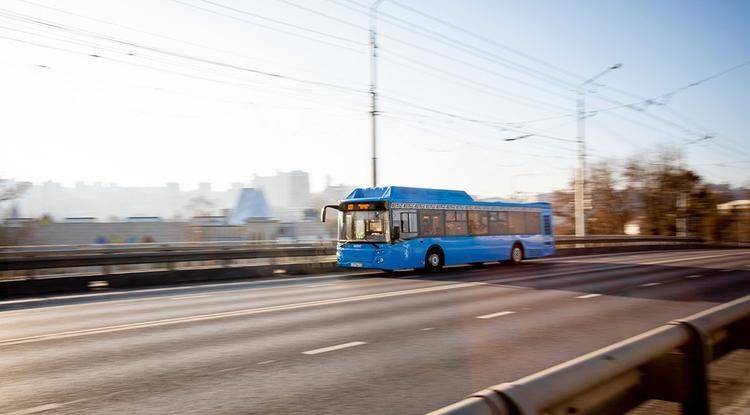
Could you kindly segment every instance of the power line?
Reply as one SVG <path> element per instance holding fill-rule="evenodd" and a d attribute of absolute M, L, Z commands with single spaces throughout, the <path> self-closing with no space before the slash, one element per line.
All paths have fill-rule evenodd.
<path fill-rule="evenodd" d="M 95 33 L 88 31 L 48 22 L 21 14 L 9 12 L 0 8 L 0 16 L 4 16 L 16 20 L 34 23 L 40 25 L 95 38 L 170 56 L 202 63 L 210 65 L 254 74 L 281 80 L 285 80 L 299 83 L 318 86 L 359 93 L 367 93 L 365 90 L 327 82 L 295 77 L 244 66 L 238 65 L 201 57 L 150 46 Z"/>
<path fill-rule="evenodd" d="M 584 80 L 584 77 L 558 66 L 528 54 L 520 50 L 511 47 L 481 35 L 475 33 L 452 23 L 438 18 L 394 0 L 389 0 L 390 3 L 426 18 L 454 29 L 458 31 L 515 54 L 565 74 L 574 78 L 578 78 L 580 80 Z"/>
<path fill-rule="evenodd" d="M 187 45 L 228 55 L 250 60 L 268 62 L 275 64 L 281 64 L 281 62 L 266 58 L 248 55 L 199 43 L 197 43 L 174 37 L 137 28 L 106 20 L 76 13 L 66 10 L 41 4 L 28 0 L 14 0 L 16 1 L 38 7 L 86 20 L 116 27 L 158 38 L 180 43 Z M 302 69 L 297 67 L 286 65 L 293 69 L 298 70 Z M 317 41 L 317 39 L 309 38 L 308 39 Z M 305 68 L 304 70 L 309 72 L 309 69 Z"/>
<path fill-rule="evenodd" d="M 419 44 L 411 42 L 399 37 L 390 35 L 383 33 L 379 33 L 379 37 L 385 38 L 417 50 L 431 54 L 450 61 L 455 62 L 476 70 L 538 90 L 546 93 L 566 99 L 569 98 L 559 93 L 543 87 L 494 71 L 453 56 L 431 49 Z M 368 30 L 368 28 L 330 15 L 308 7 L 303 6 L 287 0 L 276 0 L 282 3 L 348 26 L 363 30 Z M 353 10 L 358 13 L 364 13 L 363 11 L 357 10 L 345 5 L 339 5 Z M 395 52 L 387 51 L 387 53 L 395 54 Z"/>
<path fill-rule="evenodd" d="M 411 7 L 402 4 L 396 1 L 391 1 L 396 5 L 424 17 L 496 46 L 543 65 L 547 67 L 561 72 L 567 75 L 581 79 L 584 78 L 579 75 L 528 54 L 467 30 L 459 26 L 435 17 Z M 700 135 L 683 126 L 666 119 L 650 113 L 641 112 L 646 116 L 690 135 Z M 680 89 L 673 91 L 672 94 L 677 93 L 685 89 L 696 86 L 703 82 L 710 80 L 749 64 L 750 62 L 745 62 L 714 75 L 688 85 Z M 442 34 L 411 23 L 384 13 L 380 13 L 395 20 L 409 24 L 431 34 L 448 39 L 460 44 L 461 42 L 448 38 Z M 639 109 L 604 96 L 600 96 L 600 98 L 623 107 L 627 107 L 638 112 Z M 609 89 L 630 95 L 629 93 L 604 85 L 599 85 Z M 349 3 L 354 4 L 360 7 L 365 7 L 352 0 L 342 0 Z M 532 69 L 521 65 L 523 69 L 535 71 Z M 668 99 L 672 95 L 665 95 L 662 99 Z M 566 82 L 559 79 L 553 79 L 564 84 Z M 548 75 L 536 71 L 536 73 L 544 76 Z M 330 0 L 329 1 L 336 2 L 336 0 Z"/>
<path fill-rule="evenodd" d="M 435 31 L 383 12 L 379 12 L 379 16 L 385 17 L 384 21 L 394 26 L 419 35 L 430 38 L 434 41 L 462 51 L 482 59 L 488 60 L 533 77 L 545 82 L 556 83 L 566 89 L 573 88 L 575 85 L 569 82 L 507 59 L 500 56 L 459 40 L 451 38 L 439 32 Z M 367 6 L 363 5 L 352 0 L 342 0 L 357 7 L 354 7 L 343 4 L 338 0 L 327 0 L 330 2 L 359 13 L 366 14 Z"/>
<path fill-rule="evenodd" d="M 357 41 L 347 38 L 313 29 L 299 25 L 268 17 L 255 13 L 230 6 L 209 0 L 197 0 L 211 5 L 238 13 L 250 16 L 284 26 L 315 34 L 359 46 L 366 46 L 365 43 Z M 189 3 L 179 0 L 171 0 L 174 2 L 187 6 L 202 9 L 200 10 L 211 11 L 208 9 L 200 8 Z M 224 16 L 228 15 L 220 14 Z"/>
<path fill-rule="evenodd" d="M 440 115 L 445 117 L 459 120 L 471 123 L 487 126 L 503 131 L 510 131 L 525 134 L 529 134 L 530 132 L 512 127 L 507 125 L 507 123 L 482 119 L 450 112 L 414 103 L 398 98 L 386 95 L 382 95 L 381 97 L 386 99 L 419 109 L 428 112 Z M 576 140 L 569 138 L 560 137 L 543 134 L 533 134 L 538 136 L 560 141 L 575 142 Z"/>
<path fill-rule="evenodd" d="M 437 75 L 428 71 L 409 65 L 387 57 L 383 57 L 383 59 L 390 62 L 413 70 L 418 72 L 425 73 L 445 79 L 451 79 L 454 84 L 463 86 L 470 89 L 486 94 L 513 101 L 523 105 L 535 108 L 542 106 L 552 108 L 556 110 L 565 110 L 566 108 L 531 98 L 520 96 L 494 86 L 465 77 L 439 68 L 433 65 L 427 64 L 400 54 L 386 50 L 387 51 L 380 51 L 388 55 L 392 55 L 398 58 L 443 75 Z M 457 81 L 453 80 L 452 78 L 459 80 Z"/>
<path fill-rule="evenodd" d="M 16 42 L 59 51 L 78 55 L 98 60 L 102 60 L 157 71 L 188 78 L 236 87 L 247 87 L 255 90 L 259 89 L 257 85 L 249 84 L 244 82 L 230 81 L 213 78 L 186 73 L 169 69 L 162 68 L 149 65 L 126 61 L 97 54 L 93 54 L 69 49 L 43 43 L 5 36 L 0 35 L 0 39 L 4 39 Z M 283 89 L 274 88 L 274 95 L 281 94 Z M 293 98 L 300 99 L 299 94 Z M 302 99 L 310 99 L 303 97 Z"/>
<path fill-rule="evenodd" d="M 63 36 L 57 35 L 54 36 L 46 34 L 42 34 L 14 28 L 0 26 L 0 28 L 20 33 L 29 34 L 33 36 L 51 39 L 57 42 L 62 42 L 85 47 L 95 50 L 107 50 L 126 55 L 130 58 L 140 58 L 150 60 L 159 63 L 170 65 L 178 65 L 180 69 L 185 68 L 186 64 L 182 62 L 178 64 L 174 62 L 166 61 L 148 56 L 150 55 L 132 53 L 132 49 L 122 49 L 101 45 L 97 43 L 92 43 L 85 41 L 80 41 L 76 39 L 71 40 Z M 263 89 L 271 89 L 275 94 L 279 94 L 281 90 L 286 90 L 301 91 L 280 86 L 272 88 L 264 86 L 253 86 L 254 90 Z M 206 72 L 207 68 L 193 66 L 193 68 Z M 337 103 L 329 105 L 340 105 L 342 100 L 341 97 L 337 97 Z M 361 103 L 350 103 L 349 107 L 358 105 Z M 43 30 L 40 28 L 35 28 L 31 30 Z M 92 56 L 91 52 L 85 55 Z M 152 68 L 158 70 L 162 68 Z M 306 96 L 304 99 L 310 100 Z M 250 86 L 248 83 L 244 85 Z M 206 80 L 205 78 L 200 78 Z"/>

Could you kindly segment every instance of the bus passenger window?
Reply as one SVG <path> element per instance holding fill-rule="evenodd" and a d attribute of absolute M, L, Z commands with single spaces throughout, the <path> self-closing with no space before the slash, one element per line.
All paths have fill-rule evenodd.
<path fill-rule="evenodd" d="M 467 211 L 453 211 L 449 210 L 445 212 L 445 227 L 446 235 L 468 235 Z"/>
<path fill-rule="evenodd" d="M 507 212 L 489 212 L 489 230 L 490 234 L 495 235 L 502 235 L 509 234 L 508 219 Z"/>
<path fill-rule="evenodd" d="M 525 212 L 525 233 L 534 235 L 536 234 L 540 234 L 541 230 L 540 213 L 536 212 Z"/>
<path fill-rule="evenodd" d="M 488 223 L 488 212 L 484 211 L 468 211 L 469 229 L 469 233 L 472 235 L 487 235 L 489 230 Z"/>
<path fill-rule="evenodd" d="M 404 233 L 417 233 L 417 213 L 403 212 L 400 214 L 400 218 L 401 232 Z"/>
<path fill-rule="evenodd" d="M 525 220 L 525 216 L 524 212 L 514 211 L 509 212 L 509 228 L 511 234 L 525 234 L 526 232 Z"/>
<path fill-rule="evenodd" d="M 442 211 L 438 210 L 419 210 L 420 222 L 419 221 L 420 230 L 420 235 L 425 236 L 439 236 L 443 235 L 445 231 L 444 226 L 444 216 Z"/>

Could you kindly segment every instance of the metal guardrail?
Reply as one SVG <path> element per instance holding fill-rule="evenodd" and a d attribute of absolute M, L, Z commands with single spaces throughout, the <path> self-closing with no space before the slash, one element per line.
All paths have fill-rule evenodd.
<path fill-rule="evenodd" d="M 680 403 L 684 415 L 706 415 L 710 413 L 707 368 L 708 363 L 737 348 L 750 348 L 750 295 L 682 319 L 674 321 L 639 335 L 510 383 L 500 384 L 475 393 L 459 402 L 430 413 L 430 415 L 457 415 L 604 414 L 623 414 L 651 398 Z"/>
<path fill-rule="evenodd" d="M 0 270 L 27 270 L 53 268 L 143 264 L 187 262 L 200 261 L 227 261 L 238 259 L 312 257 L 336 254 L 336 248 L 334 243 L 319 243 L 315 244 L 284 244 L 249 246 L 223 246 L 163 247 L 134 248 L 115 250 L 101 249 L 91 250 L 0 253 Z"/>
<path fill-rule="evenodd" d="M 239 259 L 246 259 L 308 257 L 331 255 L 335 254 L 336 241 L 328 240 L 303 242 L 269 241 L 215 242 L 161 243 L 133 244 L 79 245 L 33 246 L 5 247 L 0 249 L 0 271 L 7 271 L 78 267 L 188 262 L 195 261 L 229 261 Z M 635 245 L 665 245 L 699 243 L 703 240 L 699 238 L 651 237 L 616 235 L 582 237 L 560 236 L 556 238 L 556 247 L 564 249 L 571 247 L 593 247 Z"/>

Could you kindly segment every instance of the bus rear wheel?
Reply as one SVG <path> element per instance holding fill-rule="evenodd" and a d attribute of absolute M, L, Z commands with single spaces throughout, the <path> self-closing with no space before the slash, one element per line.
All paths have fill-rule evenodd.
<path fill-rule="evenodd" d="M 514 265 L 518 265 L 519 264 L 523 261 L 524 257 L 524 253 L 523 248 L 520 244 L 516 243 L 518 244 L 514 244 L 511 250 L 510 256 L 510 260 L 509 262 Z"/>
<path fill-rule="evenodd" d="M 441 252 L 437 249 L 430 249 L 427 254 L 425 258 L 425 270 L 428 272 L 437 272 L 441 270 L 443 266 L 444 261 Z"/>

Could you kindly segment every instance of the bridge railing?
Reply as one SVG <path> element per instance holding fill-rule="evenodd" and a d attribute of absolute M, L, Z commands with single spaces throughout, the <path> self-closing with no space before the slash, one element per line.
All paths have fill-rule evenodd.
<path fill-rule="evenodd" d="M 515 381 L 496 385 L 475 393 L 461 401 L 430 413 L 430 415 L 519 415 L 542 414 L 623 414 L 650 399 L 656 399 L 681 403 L 682 413 L 692 415 L 706 415 L 710 413 L 707 364 L 735 349 L 750 348 L 750 295 L 683 319 L 674 321 L 639 335 Z"/>
<path fill-rule="evenodd" d="M 59 273 L 78 272 L 81 267 L 133 265 L 142 264 L 167 264 L 217 261 L 218 265 L 225 266 L 235 260 L 254 260 L 304 257 L 329 261 L 335 253 L 336 242 L 332 240 L 321 240 L 317 241 L 253 241 L 219 242 L 153 243 L 129 244 L 21 246 L 0 247 L 0 271 L 10 271 L 54 269 Z M 703 241 L 699 238 L 652 237 L 614 235 L 582 237 L 560 236 L 556 238 L 556 247 L 562 252 L 576 248 L 613 247 L 649 245 L 656 246 L 699 244 Z"/>

